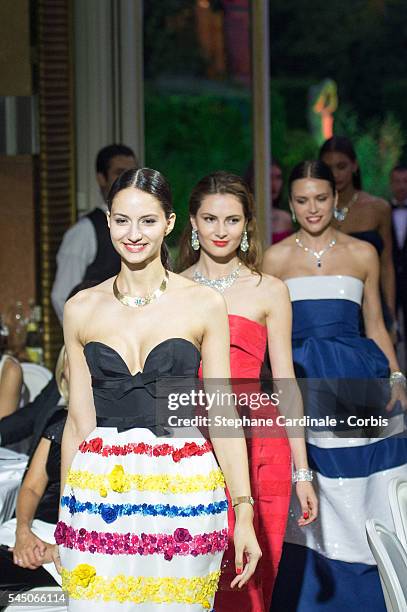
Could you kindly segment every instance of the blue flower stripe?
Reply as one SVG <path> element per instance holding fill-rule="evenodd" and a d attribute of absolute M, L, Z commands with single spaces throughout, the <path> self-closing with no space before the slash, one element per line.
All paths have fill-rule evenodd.
<path fill-rule="evenodd" d="M 219 502 L 214 502 L 207 505 L 199 504 L 195 506 L 191 505 L 185 506 L 178 506 L 167 504 L 111 504 L 84 502 L 78 501 L 74 495 L 61 497 L 61 507 L 67 507 L 71 515 L 78 513 L 86 512 L 90 514 L 100 514 L 103 520 L 107 523 L 111 523 L 120 517 L 141 514 L 145 516 L 188 517 L 193 517 L 202 515 L 219 514 L 227 511 L 228 503 L 226 499 Z"/>

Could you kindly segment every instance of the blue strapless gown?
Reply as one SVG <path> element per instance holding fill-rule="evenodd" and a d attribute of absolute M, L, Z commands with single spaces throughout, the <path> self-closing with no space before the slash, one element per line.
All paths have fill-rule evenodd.
<path fill-rule="evenodd" d="M 276 612 L 336 612 L 340 610 L 355 611 L 386 612 L 376 565 L 369 548 L 365 533 L 365 521 L 369 518 L 377 518 L 392 530 L 392 521 L 387 496 L 388 483 L 394 477 L 407 475 L 407 441 L 404 437 L 370 438 L 355 438 L 327 436 L 318 431 L 308 430 L 307 448 L 310 465 L 314 472 L 320 507 L 319 519 L 310 526 L 300 529 L 295 522 L 301 513 L 296 497 L 292 499 L 283 555 L 273 597 L 272 610 Z M 349 409 L 351 412 L 360 408 L 361 397 L 368 396 L 368 389 L 378 379 L 389 376 L 388 361 L 375 342 L 359 334 L 360 309 L 363 293 L 363 283 L 359 279 L 348 276 L 311 276 L 286 280 L 293 305 L 293 356 L 297 377 L 306 379 L 310 390 L 304 410 L 311 416 L 325 416 L 320 413 L 330 414 L 331 403 L 316 402 L 318 383 L 335 392 L 343 381 L 353 404 Z"/>

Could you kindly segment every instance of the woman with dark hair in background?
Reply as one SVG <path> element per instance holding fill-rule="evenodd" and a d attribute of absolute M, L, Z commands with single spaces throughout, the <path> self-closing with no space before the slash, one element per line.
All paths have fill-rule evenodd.
<path fill-rule="evenodd" d="M 293 232 L 293 227 L 290 215 L 287 211 L 280 208 L 283 188 L 283 173 L 281 165 L 277 159 L 273 158 L 270 169 L 271 191 L 272 219 L 272 243 L 274 244 L 282 240 Z M 245 179 L 254 194 L 254 164 L 251 162 L 246 172 Z"/>
<path fill-rule="evenodd" d="M 395 275 L 392 252 L 391 209 L 387 202 L 362 190 L 362 182 L 360 169 L 354 148 L 350 140 L 343 136 L 333 136 L 324 143 L 320 149 L 319 158 L 329 166 L 334 176 L 338 197 L 337 209 L 334 215 L 333 226 L 345 233 L 370 243 L 376 248 L 380 259 L 380 284 L 383 296 L 383 315 L 387 329 L 395 336 L 394 324 L 396 320 L 395 311 Z"/>
<path fill-rule="evenodd" d="M 392 523 L 387 495 L 388 484 L 392 478 L 405 474 L 407 458 L 407 439 L 391 437 L 392 426 L 371 430 L 368 423 L 371 415 L 389 418 L 397 399 L 406 405 L 405 378 L 400 371 L 392 343 L 383 322 L 379 296 L 379 260 L 375 249 L 369 244 L 346 235 L 333 227 L 332 220 L 338 200 L 335 180 L 328 166 L 320 161 L 306 161 L 293 168 L 289 181 L 290 207 L 301 229 L 295 235 L 268 249 L 265 254 L 263 270 L 285 281 L 289 290 L 293 308 L 293 357 L 297 377 L 307 378 L 305 411 L 308 416 L 323 419 L 336 417 L 339 427 L 308 428 L 308 453 L 311 467 L 316 473 L 320 507 L 319 521 L 306 530 L 299 530 L 290 513 L 280 569 L 273 597 L 273 610 L 291 612 L 335 612 L 339 610 L 385 612 L 385 607 L 378 572 L 365 535 L 365 520 L 374 517 L 391 527 Z M 390 373 L 391 399 L 385 411 L 379 400 L 382 389 L 383 404 L 387 402 L 385 382 Z M 366 337 L 360 336 L 359 319 L 362 308 Z M 356 425 L 356 417 L 364 417 L 366 425 Z M 396 424 L 399 418 L 395 409 L 395 421 L 388 419 Z M 294 515 L 298 510 L 293 502 Z"/>
<path fill-rule="evenodd" d="M 228 334 L 226 310 L 222 298 L 208 289 L 170 272 L 164 237 L 171 232 L 175 221 L 170 186 L 158 171 L 143 168 L 125 171 L 113 184 L 108 199 L 108 220 L 112 242 L 121 259 L 121 269 L 117 276 L 78 294 L 67 302 L 64 312 L 64 332 L 70 368 L 70 395 L 69 410 L 62 443 L 62 491 L 60 518 L 56 531 L 62 566 L 56 554 L 56 563 L 62 574 L 62 586 L 69 594 L 69 609 L 82 611 L 95 604 L 99 610 L 112 610 L 112 604 L 124 612 L 136 609 L 177 611 L 211 609 L 218 582 L 221 561 L 227 541 L 224 478 L 212 451 L 212 446 L 194 427 L 183 437 L 165 437 L 168 433 L 156 412 L 157 386 L 162 378 L 196 377 L 201 359 L 205 378 L 229 379 Z M 250 579 L 261 555 L 253 529 L 247 456 L 244 438 L 223 440 L 210 437 L 233 498 L 238 528 L 235 535 L 236 573 L 231 584 L 240 588 Z"/>
<path fill-rule="evenodd" d="M 295 379 L 291 351 L 291 309 L 287 289 L 281 281 L 260 273 L 260 250 L 252 195 L 246 183 L 238 176 L 224 172 L 216 172 L 201 179 L 193 189 L 189 202 L 190 220 L 183 233 L 180 250 L 180 268 L 185 276 L 200 284 L 211 287 L 224 295 L 229 315 L 231 370 L 236 394 L 249 391 L 254 394 L 260 390 L 260 373 L 268 346 L 273 375 L 284 384 L 285 380 Z M 232 548 L 225 554 L 220 587 L 215 598 L 216 612 L 228 612 L 236 608 L 241 612 L 269 612 L 272 592 L 280 558 L 286 523 L 291 486 L 290 446 L 283 428 L 266 429 L 260 427 L 251 429 L 248 440 L 250 473 L 255 516 L 255 525 L 263 555 L 255 577 L 243 592 L 232 591 L 229 586 L 234 564 Z M 310 480 L 312 475 L 308 469 L 304 440 L 292 438 L 290 442 L 297 479 L 296 491 L 302 510 L 297 516 L 298 524 L 302 527 L 314 521 L 317 515 L 317 502 Z M 276 418 L 279 412 L 270 401 L 261 410 L 249 407 L 249 416 Z M 233 534 L 234 522 L 232 508 L 229 517 L 229 534 Z M 250 386 L 239 384 L 239 379 L 254 379 Z M 291 388 L 293 399 L 297 399 L 302 412 L 299 395 Z"/>

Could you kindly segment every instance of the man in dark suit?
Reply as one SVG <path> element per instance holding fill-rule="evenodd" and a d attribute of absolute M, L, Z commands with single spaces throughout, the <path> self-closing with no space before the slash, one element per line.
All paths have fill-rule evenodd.
<path fill-rule="evenodd" d="M 397 311 L 401 311 L 403 318 L 403 326 L 401 330 L 403 338 L 405 351 L 407 347 L 407 166 L 399 165 L 393 168 L 390 178 L 390 188 L 392 196 L 391 204 L 392 208 L 393 244 L 393 257 L 396 276 Z"/>

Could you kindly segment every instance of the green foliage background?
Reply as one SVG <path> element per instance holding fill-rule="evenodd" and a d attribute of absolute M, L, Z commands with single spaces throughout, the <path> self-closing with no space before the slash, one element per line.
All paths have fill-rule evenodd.
<path fill-rule="evenodd" d="M 274 0 L 270 3 L 271 49 L 271 108 L 273 156 L 281 161 L 286 179 L 293 165 L 304 159 L 315 158 L 318 154 L 318 148 L 309 132 L 307 121 L 308 88 L 329 76 L 338 83 L 339 109 L 335 116 L 335 133 L 349 136 L 355 146 L 361 167 L 364 189 L 384 197 L 388 196 L 388 175 L 391 167 L 401 159 L 405 162 L 403 126 L 407 130 L 407 81 L 405 67 L 407 40 L 407 0 L 395 0 Z M 175 244 L 186 219 L 188 196 L 195 183 L 204 175 L 214 170 L 223 169 L 243 174 L 252 157 L 251 98 L 248 90 L 238 86 L 225 76 L 224 82 L 208 82 L 205 76 L 206 61 L 200 54 L 196 38 L 194 20 L 195 0 L 144 0 L 144 33 L 145 73 L 148 84 L 145 98 L 146 130 L 146 163 L 166 174 L 172 186 L 178 221 L 171 240 Z M 211 0 L 212 9 L 222 10 L 222 2 Z"/>
<path fill-rule="evenodd" d="M 178 218 L 170 243 L 176 243 L 187 219 L 188 201 L 189 194 L 196 182 L 206 174 L 221 169 L 243 175 L 252 157 L 251 105 L 249 95 L 244 92 L 239 96 L 180 94 L 175 95 L 152 90 L 146 94 L 146 164 L 161 171 L 169 180 L 173 190 L 174 203 Z M 390 113 L 382 120 L 371 121 L 366 127 L 361 126 L 358 116 L 350 107 L 342 105 L 335 116 L 335 133 L 349 136 L 355 146 L 361 169 L 364 189 L 376 195 L 388 197 L 388 178 L 391 169 L 399 160 L 404 142 L 403 132 L 399 121 Z M 318 146 L 307 130 L 288 126 L 285 100 L 275 83 L 271 95 L 272 144 L 273 156 L 281 162 L 286 179 L 294 165 L 302 160 L 316 158 L 318 154 Z"/>
<path fill-rule="evenodd" d="M 187 218 L 188 198 L 190 192 L 197 181 L 210 172 L 221 169 L 240 174 L 244 173 L 251 157 L 251 134 L 250 101 L 248 95 L 230 99 L 220 96 L 183 94 L 173 95 L 150 91 L 146 96 L 145 108 L 146 122 L 146 157 L 147 165 L 161 171 L 168 179 L 172 187 L 175 207 L 178 217 L 175 229 L 170 242 L 175 242 L 179 236 Z"/>

